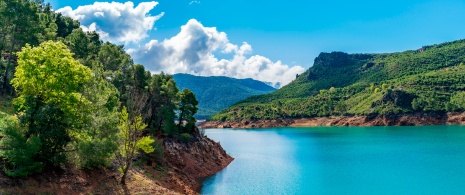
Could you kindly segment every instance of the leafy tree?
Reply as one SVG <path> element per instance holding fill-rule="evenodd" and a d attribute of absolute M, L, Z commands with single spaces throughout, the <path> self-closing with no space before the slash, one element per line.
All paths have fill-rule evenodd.
<path fill-rule="evenodd" d="M 72 130 L 82 126 L 82 122 L 79 117 L 82 106 L 90 104 L 87 99 L 80 93 L 83 85 L 87 83 L 91 76 L 91 71 L 72 58 L 72 55 L 63 43 L 50 41 L 40 44 L 38 47 L 32 48 L 27 44 L 18 55 L 19 57 L 17 70 L 12 83 L 19 95 L 14 101 L 15 106 L 21 123 L 27 129 L 25 135 L 27 139 L 38 138 L 42 144 L 34 159 L 47 164 L 58 164 L 64 162 L 64 148 L 71 139 L 69 133 Z"/>
<path fill-rule="evenodd" d="M 9 84 L 11 78 L 14 72 L 15 58 L 16 60 L 15 52 L 19 51 L 26 43 L 36 45 L 39 43 L 36 35 L 40 32 L 38 16 L 38 6 L 34 2 L 27 0 L 0 0 L 0 52 L 3 56 L 7 56 L 6 62 L 2 62 L 3 69 L 1 84 L 2 89 L 0 93 L 4 94 L 8 92 L 12 92 L 11 86 Z"/>
<path fill-rule="evenodd" d="M 177 110 L 177 106 L 179 99 L 178 95 L 179 90 L 172 76 L 161 73 L 152 76 L 149 86 L 148 112 L 145 116 L 147 117 L 147 123 L 153 128 L 157 130 L 163 131 L 166 135 L 172 135 L 176 134 L 178 129 L 174 121 L 176 119 L 176 115 L 175 110 Z"/>
<path fill-rule="evenodd" d="M 45 6 L 38 14 L 39 21 L 39 25 L 41 30 L 37 33 L 37 37 L 39 42 L 42 42 L 50 40 L 56 40 L 58 27 L 56 23 L 55 23 L 57 19 L 57 14 L 53 11 L 52 10 L 51 6 L 48 2 Z"/>
<path fill-rule="evenodd" d="M 55 22 L 57 27 L 57 36 L 63 38 L 67 37 L 70 33 L 71 34 L 73 30 L 78 29 L 79 29 L 80 23 L 76 20 L 74 20 L 70 17 L 64 16 L 60 13 L 58 13 L 57 16 L 57 18 Z"/>
<path fill-rule="evenodd" d="M 118 129 L 117 124 L 119 120 L 118 108 L 119 94 L 116 88 L 110 83 L 102 78 L 103 71 L 102 67 L 97 64 L 95 64 L 93 68 L 93 75 L 89 82 L 84 86 L 83 95 L 91 104 L 81 108 L 82 112 L 81 111 L 82 120 L 85 121 L 82 128 L 72 134 L 73 140 L 73 146 L 75 149 L 75 162 L 79 167 L 89 168 L 105 166 L 111 163 L 112 158 L 118 147 L 117 143 L 118 135 Z"/>
<path fill-rule="evenodd" d="M 137 116 L 131 120 L 125 106 L 122 111 L 119 125 L 120 133 L 120 137 L 119 142 L 120 146 L 117 157 L 122 167 L 123 174 L 121 179 L 121 183 L 125 184 L 126 177 L 129 169 L 136 154 L 138 154 L 138 149 L 142 150 L 146 153 L 150 153 L 155 150 L 152 145 L 155 141 L 148 136 L 141 136 L 141 132 L 148 126 L 142 122 L 142 116 Z"/>
<path fill-rule="evenodd" d="M 178 131 L 181 132 L 190 133 L 190 131 L 194 128 L 196 120 L 194 116 L 198 109 L 197 107 L 198 103 L 197 99 L 196 99 L 194 94 L 189 89 L 185 89 L 180 93 L 179 110 L 178 127 Z M 185 120 L 187 124 L 183 125 L 183 123 Z"/>
<path fill-rule="evenodd" d="M 79 29 L 74 29 L 64 40 L 64 42 L 75 55 L 75 57 L 81 61 L 82 62 L 86 63 L 87 66 L 90 67 L 89 61 L 92 57 L 96 58 L 96 56 L 99 50 L 99 48 L 101 44 L 100 40 L 94 41 L 96 40 L 91 40 L 90 34 L 88 33 L 83 32 L 82 29 L 78 28 Z"/>
<path fill-rule="evenodd" d="M 457 110 L 461 111 L 465 110 L 465 92 L 461 91 L 463 92 L 458 92 L 450 98 L 450 102 L 454 109 L 452 110 Z"/>
<path fill-rule="evenodd" d="M 72 54 L 63 43 L 48 41 L 35 48 L 33 48 L 28 45 L 18 54 L 19 58 L 18 62 L 18 66 L 12 83 L 18 92 L 19 96 L 15 101 L 19 109 L 24 102 L 26 97 L 34 96 L 44 101 L 45 104 L 53 103 L 60 107 L 67 115 L 74 115 L 79 111 L 80 105 L 87 102 L 80 92 L 83 85 L 91 78 L 91 70 L 72 58 Z"/>

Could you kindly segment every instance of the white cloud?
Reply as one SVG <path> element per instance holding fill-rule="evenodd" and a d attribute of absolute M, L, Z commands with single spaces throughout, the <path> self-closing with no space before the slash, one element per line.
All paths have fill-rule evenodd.
<path fill-rule="evenodd" d="M 198 0 L 194 0 L 190 2 L 189 5 L 196 4 L 200 4 L 200 1 Z"/>
<path fill-rule="evenodd" d="M 125 3 L 111 2 L 96 2 L 91 5 L 80 6 L 74 10 L 69 6 L 59 9 L 56 11 L 79 21 L 83 30 L 90 31 L 94 31 L 98 32 L 103 40 L 112 42 L 123 43 L 136 43 L 149 36 L 147 32 L 153 29 L 154 23 L 164 15 L 164 12 L 152 17 L 149 13 L 154 7 L 158 5 L 158 2 L 153 1 L 149 2 L 141 2 L 136 8 L 132 2 L 129 1 Z"/>
<path fill-rule="evenodd" d="M 284 85 L 295 79 L 295 75 L 303 72 L 304 68 L 300 66 L 291 66 L 284 64 L 280 61 L 274 62 L 264 56 L 256 55 L 252 55 L 252 46 L 245 42 L 240 46 L 229 42 L 226 33 L 217 31 L 216 27 L 205 27 L 195 19 L 190 19 L 187 24 L 181 27 L 181 31 L 175 36 L 160 42 L 156 40 L 152 40 L 140 48 L 128 50 L 137 63 L 143 64 L 150 70 L 154 72 L 163 72 L 171 74 L 180 73 L 186 73 L 205 76 L 227 76 L 237 78 L 250 78 L 275 84 L 279 82 Z M 215 52 L 219 52 L 231 55 L 231 59 L 219 59 L 215 56 Z"/>

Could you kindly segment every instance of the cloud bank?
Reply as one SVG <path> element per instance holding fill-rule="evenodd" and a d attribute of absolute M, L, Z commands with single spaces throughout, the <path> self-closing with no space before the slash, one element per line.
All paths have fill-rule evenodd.
<path fill-rule="evenodd" d="M 229 42 L 226 33 L 217 31 L 216 27 L 205 27 L 195 19 L 190 19 L 185 26 L 181 26 L 181 31 L 176 35 L 163 41 L 152 40 L 143 46 L 136 49 L 132 49 L 128 50 L 136 62 L 144 65 L 145 67 L 153 72 L 163 72 L 171 74 L 180 73 L 186 73 L 195 75 L 210 76 L 226 76 L 236 78 L 250 78 L 275 84 L 279 82 L 282 86 L 294 80 L 297 74 L 304 72 L 304 68 L 300 66 L 291 66 L 284 64 L 280 61 L 274 62 L 264 56 L 256 55 L 252 55 L 252 46 L 245 42 L 240 45 L 236 45 Z M 216 56 L 230 56 L 229 59 L 223 59 Z"/>
<path fill-rule="evenodd" d="M 80 21 L 83 30 L 88 31 L 94 31 L 98 32 L 103 40 L 118 43 L 136 43 L 149 36 L 147 32 L 153 29 L 154 23 L 164 15 L 164 12 L 152 17 L 149 13 L 159 3 L 154 1 L 140 3 L 136 8 L 132 2 L 129 1 L 125 3 L 111 2 L 96 2 L 92 5 L 79 6 L 77 9 L 73 10 L 71 7 L 67 6 L 56 11 L 61 13 L 74 19 Z"/>

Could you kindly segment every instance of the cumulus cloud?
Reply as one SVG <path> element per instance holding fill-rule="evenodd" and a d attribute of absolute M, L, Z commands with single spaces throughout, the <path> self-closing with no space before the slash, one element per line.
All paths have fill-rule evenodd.
<path fill-rule="evenodd" d="M 290 66 L 282 63 L 281 61 L 274 62 L 264 56 L 256 55 L 252 55 L 252 46 L 245 42 L 240 45 L 236 45 L 228 41 L 226 33 L 217 31 L 216 27 L 205 27 L 195 19 L 190 19 L 185 26 L 181 26 L 181 31 L 176 35 L 163 41 L 152 40 L 143 46 L 128 51 L 133 57 L 137 63 L 143 64 L 150 70 L 154 72 L 163 72 L 171 74 L 180 73 L 186 73 L 195 75 L 210 76 L 227 76 L 237 78 L 250 78 L 275 84 L 279 82 L 283 85 L 287 84 L 293 80 L 296 75 L 303 72 L 304 68 L 300 66 Z M 229 59 L 221 59 L 214 54 L 220 53 L 231 56 Z"/>
<path fill-rule="evenodd" d="M 125 3 L 113 2 L 96 2 L 92 5 L 79 6 L 77 9 L 73 10 L 71 7 L 67 6 L 56 11 L 61 13 L 74 19 L 80 21 L 83 30 L 88 31 L 94 31 L 98 32 L 103 40 L 112 42 L 125 43 L 136 43 L 148 36 L 147 32 L 153 29 L 154 23 L 164 15 L 164 12 L 152 17 L 149 13 L 154 7 L 158 5 L 158 2 L 153 1 L 149 2 L 141 2 L 136 8 L 132 2 L 129 1 Z"/>

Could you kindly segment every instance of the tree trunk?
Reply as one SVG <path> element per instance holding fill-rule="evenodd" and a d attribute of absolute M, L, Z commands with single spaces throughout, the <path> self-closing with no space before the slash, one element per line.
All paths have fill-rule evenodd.
<path fill-rule="evenodd" d="M 2 90 L 1 94 L 3 95 L 5 94 L 7 89 L 6 88 L 8 84 L 7 79 L 7 77 L 9 72 L 9 68 L 11 61 L 12 56 L 14 48 L 16 45 L 16 34 L 18 30 L 18 25 L 15 25 L 15 27 L 13 31 L 12 38 L 13 36 L 12 44 L 9 51 L 8 61 L 6 66 L 6 70 L 4 75 L 3 82 Z"/>
<path fill-rule="evenodd" d="M 126 184 L 126 180 L 127 174 L 131 164 L 129 159 L 129 163 L 127 160 L 126 164 L 127 163 L 123 171 L 123 175 L 121 179 L 121 184 L 125 185 Z"/>

